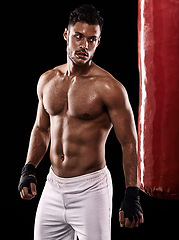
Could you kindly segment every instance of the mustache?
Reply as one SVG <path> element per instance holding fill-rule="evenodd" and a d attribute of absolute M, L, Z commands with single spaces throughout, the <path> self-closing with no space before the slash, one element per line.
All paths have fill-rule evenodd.
<path fill-rule="evenodd" d="M 85 54 L 83 55 L 88 56 L 88 52 L 84 49 L 79 50 L 75 51 L 75 54 Z"/>

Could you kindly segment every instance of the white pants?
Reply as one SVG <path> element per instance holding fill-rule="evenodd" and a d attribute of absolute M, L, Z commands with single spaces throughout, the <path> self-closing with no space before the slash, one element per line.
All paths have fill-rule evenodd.
<path fill-rule="evenodd" d="M 51 168 L 39 203 L 36 215 L 34 237 L 35 240 L 76 240 L 76 236 L 78 236 L 79 240 L 111 240 L 111 225 L 112 203 L 112 182 L 110 173 L 106 166 L 101 170 L 80 176 L 69 178 L 63 178 L 56 176 Z"/>

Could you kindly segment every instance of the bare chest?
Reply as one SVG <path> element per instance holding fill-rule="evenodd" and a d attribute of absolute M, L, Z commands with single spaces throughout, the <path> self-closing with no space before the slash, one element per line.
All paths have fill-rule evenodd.
<path fill-rule="evenodd" d="M 43 100 L 46 111 L 51 115 L 60 115 L 67 114 L 73 117 L 80 118 L 93 118 L 99 115 L 103 110 L 103 105 L 97 90 L 93 81 L 81 80 L 76 80 L 71 82 L 67 81 L 52 81 L 47 84 L 44 90 Z"/>

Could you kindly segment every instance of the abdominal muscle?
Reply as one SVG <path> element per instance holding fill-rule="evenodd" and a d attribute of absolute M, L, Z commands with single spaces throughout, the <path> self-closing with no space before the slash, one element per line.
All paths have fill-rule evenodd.
<path fill-rule="evenodd" d="M 99 170 L 103 168 L 106 164 L 105 159 L 105 144 L 107 136 L 110 130 L 111 126 L 105 129 L 100 126 L 94 121 L 73 119 L 58 118 L 54 117 L 54 119 L 51 119 L 51 139 L 50 158 L 52 166 L 53 171 L 57 176 L 66 178 L 78 176 Z"/>

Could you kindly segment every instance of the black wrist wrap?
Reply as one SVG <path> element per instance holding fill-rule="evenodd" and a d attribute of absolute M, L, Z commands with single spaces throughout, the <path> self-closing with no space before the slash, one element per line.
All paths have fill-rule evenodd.
<path fill-rule="evenodd" d="M 18 190 L 21 191 L 23 187 L 27 187 L 28 189 L 29 192 L 30 190 L 30 183 L 33 183 L 37 185 L 37 182 L 36 177 L 34 177 L 35 175 L 35 166 L 32 164 L 26 164 L 22 169 L 21 173 L 20 182 L 19 180 Z M 30 175 L 34 175 L 34 176 L 28 176 Z"/>
<path fill-rule="evenodd" d="M 142 208 L 140 202 L 140 192 L 139 188 L 135 187 L 128 187 L 125 192 L 124 198 L 120 208 L 120 211 L 124 211 L 124 216 L 125 218 L 129 218 L 130 222 L 134 221 L 133 220 L 133 216 L 135 219 L 136 222 L 139 217 L 139 219 L 141 218 L 141 214 L 139 213 L 143 213 Z"/>

